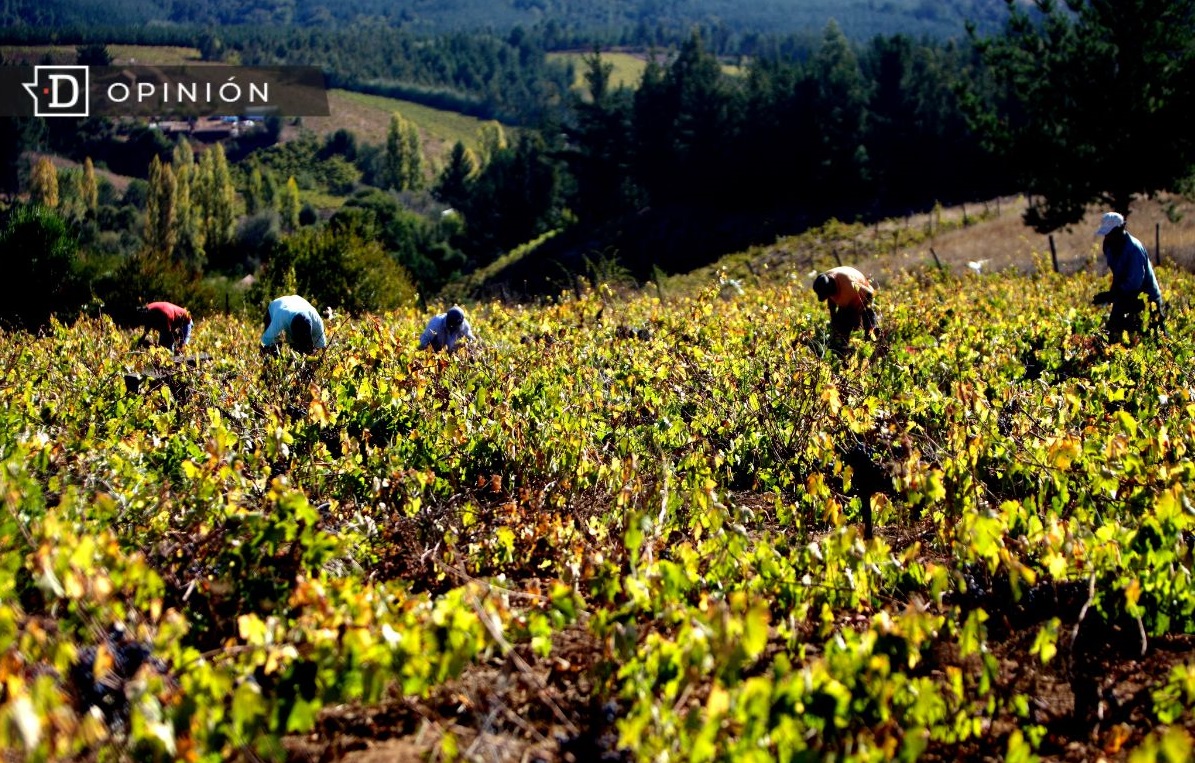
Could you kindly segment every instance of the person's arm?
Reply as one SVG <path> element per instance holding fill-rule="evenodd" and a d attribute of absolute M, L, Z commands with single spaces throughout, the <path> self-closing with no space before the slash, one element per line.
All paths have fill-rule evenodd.
<path fill-rule="evenodd" d="M 327 345 L 325 330 L 323 322 L 318 313 L 315 313 L 312 323 L 312 336 L 313 344 L 316 349 L 321 349 Z"/>
<path fill-rule="evenodd" d="M 263 347 L 269 347 L 275 344 L 283 328 L 285 322 L 280 319 L 281 315 L 281 310 L 279 313 L 270 315 L 270 321 L 262 334 L 260 342 Z"/>
<path fill-rule="evenodd" d="M 867 283 L 861 283 L 857 285 L 859 295 L 862 303 L 865 307 L 870 305 L 874 298 L 874 287 Z"/>
<path fill-rule="evenodd" d="M 423 350 L 430 346 L 433 350 L 439 350 L 444 341 L 448 337 L 441 337 L 440 333 L 444 326 L 444 322 L 437 317 L 433 317 L 428 323 L 419 340 L 419 349 Z"/>

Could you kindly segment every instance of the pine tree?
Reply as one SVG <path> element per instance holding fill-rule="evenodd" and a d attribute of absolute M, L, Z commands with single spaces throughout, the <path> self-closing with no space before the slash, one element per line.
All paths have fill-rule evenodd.
<path fill-rule="evenodd" d="M 846 197 L 863 189 L 867 170 L 866 153 L 861 144 L 867 112 L 867 89 L 855 54 L 849 41 L 836 23 L 832 19 L 825 29 L 821 45 L 810 64 L 818 86 L 812 109 L 821 143 L 815 150 L 821 166 L 820 176 L 814 180 L 836 199 Z"/>
<path fill-rule="evenodd" d="M 57 171 L 53 164 L 48 157 L 43 156 L 38 159 L 33 168 L 30 180 L 30 195 L 33 202 L 49 208 L 56 208 L 59 203 L 59 191 Z"/>
<path fill-rule="evenodd" d="M 478 172 L 479 163 L 474 152 L 458 140 L 454 145 L 449 157 L 448 163 L 439 177 L 433 192 L 434 198 L 459 210 L 465 206 L 470 192 L 470 187 Z"/>
<path fill-rule="evenodd" d="M 968 101 L 975 124 L 1012 167 L 1032 200 L 1024 218 L 1042 234 L 1081 221 L 1092 202 L 1126 214 L 1134 196 L 1175 188 L 1189 178 L 1195 165 L 1195 138 L 1188 126 L 1195 93 L 1195 0 L 1121 0 L 1112 2 L 1009 4 L 1009 20 L 1002 36 L 978 41 L 978 48 L 1001 90 L 984 100 L 976 94 Z"/>
<path fill-rule="evenodd" d="M 176 241 L 175 214 L 175 198 L 176 182 L 172 167 L 169 163 L 163 164 L 155 154 L 150 163 L 144 234 L 144 240 L 147 247 L 151 252 L 168 257 L 172 256 Z"/>

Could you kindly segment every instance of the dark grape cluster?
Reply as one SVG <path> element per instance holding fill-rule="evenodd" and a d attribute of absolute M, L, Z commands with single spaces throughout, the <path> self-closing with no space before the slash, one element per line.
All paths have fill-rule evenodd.
<path fill-rule="evenodd" d="M 157 672 L 166 673 L 164 662 L 154 656 L 149 644 L 130 638 L 125 628 L 118 623 L 106 635 L 102 644 L 81 649 L 77 659 L 70 669 L 69 677 L 78 708 L 83 714 L 97 707 L 110 727 L 121 727 L 127 722 L 129 706 L 125 686 L 148 662 Z M 98 659 L 102 648 L 106 657 Z"/>

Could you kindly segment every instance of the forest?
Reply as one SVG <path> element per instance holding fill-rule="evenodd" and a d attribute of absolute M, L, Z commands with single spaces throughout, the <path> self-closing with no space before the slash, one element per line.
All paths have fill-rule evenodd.
<path fill-rule="evenodd" d="M 487 123 L 472 140 L 427 155 L 427 132 L 396 112 L 384 141 L 368 143 L 345 128 L 320 137 L 277 118 L 242 136 L 195 142 L 144 124 L 96 119 L 2 120 L 0 183 L 17 220 L 58 233 L 39 235 L 56 254 L 31 258 L 24 268 L 67 268 L 71 278 L 42 280 L 53 295 L 22 288 L 9 304 L 47 303 L 26 325 L 97 309 L 123 314 L 150 289 L 190 302 L 201 312 L 242 306 L 247 294 L 229 286 L 251 276 L 264 284 L 284 281 L 307 238 L 316 235 L 353 261 L 358 242 L 380 251 L 407 288 L 395 291 L 426 302 L 451 284 L 459 296 L 464 283 L 550 295 L 595 261 L 611 261 L 641 281 L 657 272 L 684 272 L 731 252 L 833 220 L 865 221 L 1010 193 L 1029 193 L 1028 224 L 1041 233 L 1072 224 L 1090 202 L 1124 209 L 1132 195 L 1186 187 L 1195 142 L 1181 126 L 1192 99 L 1191 18 L 1182 5 L 1157 9 L 1142 2 L 1133 7 L 1092 4 L 1077 15 L 1049 4 L 1027 11 L 1011 5 L 1002 33 L 938 40 L 897 34 L 853 42 L 833 20 L 817 36 L 772 35 L 750 55 L 727 55 L 700 29 L 643 52 L 647 64 L 636 85 L 614 87 L 598 42 L 571 59 L 549 59 L 551 29 L 515 27 L 503 34 L 456 32 L 426 37 L 378 24 L 365 29 L 255 26 L 136 31 L 191 45 L 205 63 L 321 65 L 331 86 L 374 92 L 472 115 Z M 39 61 L 108 63 L 115 40 L 88 43 L 63 31 L 67 60 L 33 56 Z M 10 42 L 9 63 L 30 63 L 29 47 Z M 126 178 L 119 189 L 92 176 Z M 382 308 L 357 301 L 332 308 Z M 11 221 L 5 239 L 23 235 Z"/>
<path fill-rule="evenodd" d="M 449 2 L 423 0 L 324 2 L 320 0 L 272 0 L 251 6 L 226 0 L 193 0 L 186 2 L 111 0 L 10 0 L 0 13 L 0 26 L 63 30 L 118 26 L 137 27 L 148 21 L 151 29 L 194 26 L 224 29 L 237 26 L 318 28 L 381 25 L 422 35 L 497 30 L 544 25 L 552 36 L 569 36 L 612 43 L 647 45 L 654 36 L 683 37 L 696 25 L 719 29 L 718 35 L 766 36 L 765 31 L 782 34 L 819 32 L 829 18 L 835 18 L 853 39 L 865 39 L 878 34 L 904 34 L 942 38 L 961 35 L 967 21 L 988 29 L 998 28 L 1007 13 L 1002 0 L 952 0 L 943 3 L 926 0 L 778 0 L 766 3 L 738 3 L 727 0 L 593 0 L 585 3 L 574 0 L 457 0 Z"/>
<path fill-rule="evenodd" d="M 252 64 L 319 64 L 331 85 L 401 97 L 489 120 L 489 134 L 436 156 L 426 157 L 414 125 L 397 113 L 385 144 L 368 145 L 345 129 L 321 141 L 300 127 L 286 141 L 278 119 L 255 133 L 200 146 L 143 125 L 100 120 L 6 120 L 0 184 L 11 203 L 40 202 L 36 211 L 13 212 L 5 237 L 18 241 L 17 220 L 54 230 L 55 254 L 29 260 L 31 269 L 67 267 L 72 276 L 41 295 L 25 289 L 9 304 L 46 303 L 26 324 L 100 308 L 124 315 L 148 288 L 189 302 L 202 312 L 242 304 L 245 296 L 228 285 L 250 275 L 268 284 L 287 277 L 298 241 L 317 234 L 332 242 L 368 241 L 398 267 L 393 270 L 423 300 L 518 248 L 542 242 L 537 258 L 562 263 L 548 270 L 578 271 L 585 260 L 612 256 L 637 276 L 691 268 L 738 248 L 835 217 L 862 219 L 1005 192 L 1017 182 L 1007 161 L 998 159 L 975 126 L 999 92 L 975 40 L 939 41 L 897 35 L 855 44 L 831 21 L 817 39 L 776 35 L 752 57 L 717 55 L 698 30 L 653 53 L 639 86 L 613 88 L 597 42 L 580 61 L 585 87 L 576 91 L 573 66 L 548 60 L 550 30 L 516 27 L 505 35 L 454 33 L 426 38 L 380 25 L 368 28 L 225 27 L 192 32 L 143 30 L 101 43 L 78 38 L 72 63 L 108 63 L 117 40 L 191 43 L 206 62 Z M 190 164 L 211 154 L 219 180 L 198 182 Z M 324 201 L 293 209 L 291 182 Z M 27 63 L 15 41 L 32 30 L 9 30 L 11 64 Z M 96 170 L 132 179 L 121 191 L 94 178 Z M 695 212 L 722 233 L 677 225 Z M 559 287 L 557 281 L 523 279 L 529 291 L 542 294 Z M 59 156 L 73 166 L 47 169 L 47 156 Z M 196 215 L 208 221 L 196 235 Z M 355 309 L 383 305 L 330 305 Z"/>

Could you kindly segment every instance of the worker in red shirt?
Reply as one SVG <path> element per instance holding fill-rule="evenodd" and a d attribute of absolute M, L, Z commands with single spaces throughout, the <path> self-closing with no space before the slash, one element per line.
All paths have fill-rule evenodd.
<path fill-rule="evenodd" d="M 878 327 L 878 314 L 872 304 L 874 297 L 874 288 L 866 277 L 857 269 L 847 266 L 839 266 L 820 274 L 814 279 L 813 288 L 819 300 L 826 301 L 830 316 L 831 329 L 836 342 L 845 347 L 855 329 L 862 328 L 868 338 L 874 338 L 874 332 Z"/>
<path fill-rule="evenodd" d="M 193 322 L 189 310 L 166 301 L 156 301 L 138 309 L 139 324 L 145 327 L 145 331 L 137 343 L 143 343 L 151 331 L 157 331 L 160 346 L 166 347 L 175 352 L 188 344 L 192 334 Z"/>

